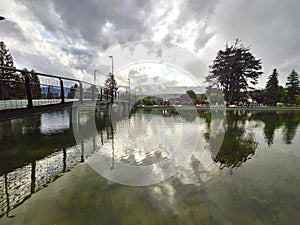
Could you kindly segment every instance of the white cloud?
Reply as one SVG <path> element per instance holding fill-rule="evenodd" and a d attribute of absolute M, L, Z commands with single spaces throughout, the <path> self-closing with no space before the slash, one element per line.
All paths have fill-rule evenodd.
<path fill-rule="evenodd" d="M 282 1 L 278 0 L 254 1 L 234 0 L 230 1 L 222 0 L 208 0 L 148 1 L 128 1 L 121 5 L 116 1 L 107 1 L 81 0 L 67 1 L 53 0 L 49 1 L 9 0 L 2 0 L 0 8 L 0 14 L 6 17 L 6 20 L 0 22 L 0 36 L 12 53 L 18 68 L 26 67 L 42 72 L 57 74 L 73 77 L 82 77 L 92 79 L 93 70 L 92 63 L 107 50 L 119 45 L 136 41 L 149 40 L 171 42 L 196 53 L 206 65 L 211 63 L 219 49 L 224 47 L 226 42 L 232 43 L 237 37 L 247 46 L 249 45 L 254 55 L 262 60 L 262 64 L 265 74 L 261 77 L 259 86 L 264 87 L 267 76 L 271 73 L 273 68 L 278 68 L 282 85 L 284 84 L 287 75 L 293 68 L 299 71 L 300 29 L 298 25 L 299 17 L 298 11 L 300 4 L 298 0 Z"/>

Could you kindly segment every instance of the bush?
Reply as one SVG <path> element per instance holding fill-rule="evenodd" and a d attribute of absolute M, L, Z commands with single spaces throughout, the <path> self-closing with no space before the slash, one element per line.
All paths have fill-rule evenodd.
<path fill-rule="evenodd" d="M 300 95 L 296 95 L 296 105 L 299 106 L 300 106 Z"/>

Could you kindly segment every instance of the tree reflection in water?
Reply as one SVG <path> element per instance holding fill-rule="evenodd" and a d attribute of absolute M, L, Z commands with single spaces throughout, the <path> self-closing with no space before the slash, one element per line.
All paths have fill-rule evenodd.
<path fill-rule="evenodd" d="M 276 129 L 282 128 L 282 139 L 285 144 L 292 144 L 293 139 L 295 138 L 295 133 L 296 135 L 297 128 L 300 122 L 300 112 L 298 111 L 277 111 L 259 112 L 260 111 L 253 113 L 253 114 L 252 118 L 256 120 L 260 120 L 264 122 L 264 137 L 269 147 L 273 144 L 274 137 Z"/>
<path fill-rule="evenodd" d="M 221 162 L 221 168 L 228 167 L 232 172 L 232 168 L 237 167 L 248 160 L 254 154 L 256 149 L 258 145 L 254 138 L 254 134 L 252 133 L 246 132 L 245 126 L 245 122 L 249 119 L 247 116 L 247 112 L 243 111 L 227 111 L 227 125 L 225 134 L 223 142 L 219 151 L 214 160 L 216 162 Z"/>

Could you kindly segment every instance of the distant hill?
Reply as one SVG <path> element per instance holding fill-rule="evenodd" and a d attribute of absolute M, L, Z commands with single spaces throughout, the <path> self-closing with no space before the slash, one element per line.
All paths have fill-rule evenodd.
<path fill-rule="evenodd" d="M 205 92 L 205 87 L 201 86 L 196 87 L 194 86 L 179 86 L 167 87 L 163 87 L 163 88 L 158 86 L 158 87 L 143 86 L 138 89 L 131 89 L 131 92 L 139 95 L 146 96 L 156 96 L 164 98 L 170 98 L 177 97 L 183 94 L 186 94 L 186 91 L 191 90 L 192 90 L 197 94 L 201 94 Z"/>
<path fill-rule="evenodd" d="M 50 86 L 50 92 L 54 95 L 55 95 L 59 96 L 60 94 L 60 87 L 58 87 Z M 48 88 L 49 90 L 48 86 L 42 86 L 41 88 L 41 92 L 43 95 L 47 95 L 48 93 Z M 64 87 L 64 95 L 67 96 L 70 91 L 70 88 L 68 87 Z"/>

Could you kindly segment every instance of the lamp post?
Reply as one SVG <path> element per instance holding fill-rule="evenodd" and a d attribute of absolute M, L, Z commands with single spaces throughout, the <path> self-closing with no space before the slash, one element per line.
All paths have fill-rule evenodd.
<path fill-rule="evenodd" d="M 95 96 L 93 95 L 95 95 L 96 81 L 96 74 L 97 70 L 94 70 L 94 83 L 92 87 L 92 100 L 95 100 Z"/>
<path fill-rule="evenodd" d="M 114 67 L 113 69 L 114 65 L 114 61 L 113 56 L 109 56 L 110 59 L 111 57 L 112 63 L 112 67 L 111 65 L 112 69 L 112 77 L 114 75 L 113 72 Z M 114 96 L 113 90 L 109 90 L 111 91 L 111 103 L 113 103 L 113 99 L 114 97 L 113 94 Z"/>
<path fill-rule="evenodd" d="M 97 70 L 94 70 L 94 87 L 96 84 L 96 74 Z"/>
<path fill-rule="evenodd" d="M 113 69 L 114 63 L 113 56 L 110 56 L 108 57 L 112 59 L 112 75 L 113 73 Z"/>

